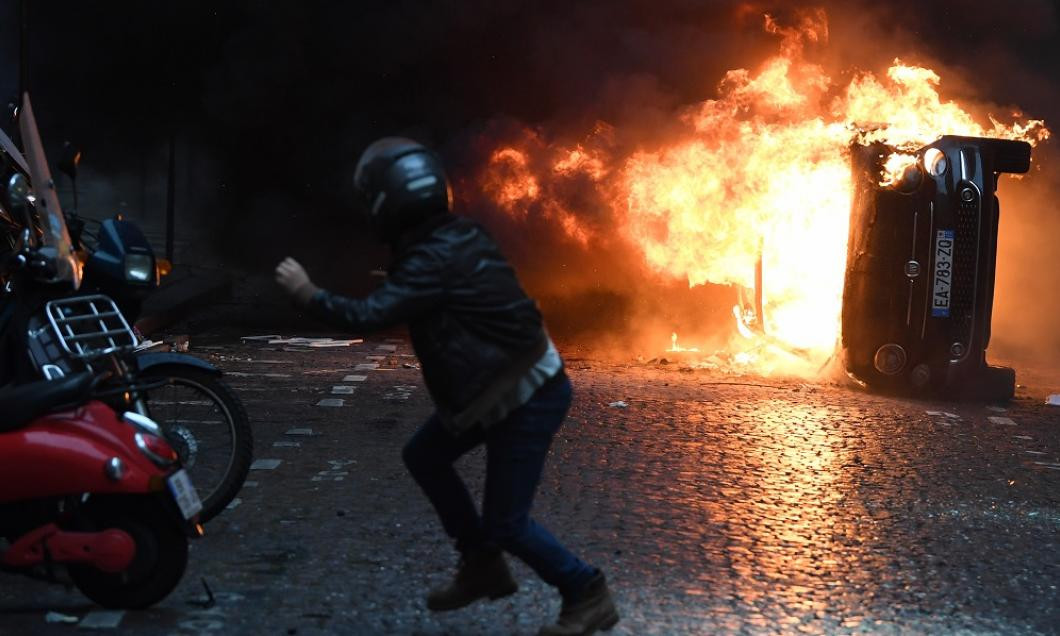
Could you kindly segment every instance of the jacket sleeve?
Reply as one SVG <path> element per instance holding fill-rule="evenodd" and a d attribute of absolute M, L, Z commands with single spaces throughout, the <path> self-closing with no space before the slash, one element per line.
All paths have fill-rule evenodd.
<path fill-rule="evenodd" d="M 442 262 L 437 256 L 426 250 L 415 250 L 399 261 L 389 274 L 380 288 L 364 298 L 345 297 L 320 289 L 309 301 L 307 309 L 311 315 L 341 329 L 353 332 L 369 332 L 408 322 L 416 316 L 436 308 L 444 298 L 444 275 Z"/>

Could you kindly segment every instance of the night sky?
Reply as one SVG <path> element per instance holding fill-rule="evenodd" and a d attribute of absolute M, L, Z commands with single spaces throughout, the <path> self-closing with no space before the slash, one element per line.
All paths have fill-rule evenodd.
<path fill-rule="evenodd" d="M 70 2 L 34 0 L 28 4 L 27 79 L 47 147 L 72 139 L 84 150 L 85 179 L 78 190 L 119 190 L 136 179 L 155 185 L 123 196 L 147 216 L 163 214 L 167 143 L 172 133 L 177 140 L 179 224 L 205 223 L 225 264 L 262 269 L 287 253 L 302 254 L 311 264 L 380 262 L 384 252 L 369 247 L 347 207 L 343 188 L 359 151 L 374 138 L 389 134 L 410 135 L 440 149 L 457 182 L 480 166 L 490 135 L 520 125 L 561 134 L 603 120 L 621 129 L 630 149 L 650 142 L 651 136 L 685 106 L 713 97 L 724 70 L 753 66 L 776 49 L 776 40 L 761 29 L 764 11 L 782 18 L 800 6 L 827 6 L 832 36 L 825 62 L 836 68 L 882 70 L 894 57 L 929 64 L 943 75 L 943 91 L 948 97 L 1022 107 L 1027 115 L 1044 118 L 1053 129 L 1060 120 L 1060 85 L 1053 60 L 1060 59 L 1057 9 L 1048 0 L 948 3 L 900 2 L 710 2 L 686 0 L 581 1 L 511 0 L 336 2 Z M 19 0 L 3 0 L 0 13 L 0 100 L 14 99 L 18 80 Z M 512 237 L 503 241 L 519 262 L 542 257 L 540 240 L 529 246 Z M 470 191 L 456 194 L 502 236 L 509 236 Z"/>

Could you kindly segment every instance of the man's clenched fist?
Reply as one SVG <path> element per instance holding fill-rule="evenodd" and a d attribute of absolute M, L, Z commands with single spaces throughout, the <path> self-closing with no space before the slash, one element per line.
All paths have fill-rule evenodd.
<path fill-rule="evenodd" d="M 318 289 L 311 281 L 305 269 L 293 258 L 287 256 L 275 269 L 275 281 L 300 304 L 307 304 Z"/>

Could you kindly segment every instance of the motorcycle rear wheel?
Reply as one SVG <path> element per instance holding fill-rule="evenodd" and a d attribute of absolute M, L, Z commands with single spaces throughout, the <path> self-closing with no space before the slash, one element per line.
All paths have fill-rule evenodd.
<path fill-rule="evenodd" d="M 161 426 L 166 437 L 178 454 L 200 496 L 203 506 L 200 516 L 202 522 L 208 521 L 224 510 L 239 492 L 247 476 L 253 455 L 253 437 L 247 413 L 241 401 L 228 385 L 215 374 L 189 365 L 166 364 L 148 368 L 139 374 L 143 382 L 165 381 L 164 385 L 147 393 L 147 414 Z"/>
<path fill-rule="evenodd" d="M 188 540 L 172 515 L 150 496 L 116 497 L 89 502 L 82 516 L 80 525 L 82 530 L 97 531 L 113 528 L 124 530 L 135 540 L 136 552 L 132 562 L 124 571 L 115 573 L 104 572 L 89 565 L 70 565 L 68 569 L 74 584 L 89 599 L 104 607 L 118 609 L 142 609 L 155 604 L 165 598 L 179 583 L 185 571 L 188 559 Z"/>

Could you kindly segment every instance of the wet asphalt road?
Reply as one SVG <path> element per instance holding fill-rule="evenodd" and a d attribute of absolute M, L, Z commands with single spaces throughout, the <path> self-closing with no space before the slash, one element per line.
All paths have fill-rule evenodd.
<path fill-rule="evenodd" d="M 611 364 L 565 349 L 577 396 L 571 415 L 555 441 L 534 516 L 609 577 L 623 617 L 615 634 L 785 633 L 1060 634 L 1060 408 L 1045 407 L 1037 394 L 1002 406 L 935 403 L 874 396 L 840 386 L 728 376 L 669 365 Z M 513 565 L 522 590 L 512 597 L 440 616 L 423 607 L 424 590 L 447 575 L 456 559 L 431 511 L 400 463 L 400 447 L 431 409 L 407 344 L 378 338 L 350 348 L 305 350 L 240 343 L 237 338 L 196 337 L 192 350 L 222 366 L 246 402 L 256 433 L 256 458 L 279 460 L 274 469 L 253 471 L 235 506 L 206 527 L 208 536 L 194 543 L 189 568 L 178 590 L 153 609 L 123 615 L 119 634 L 530 634 L 558 612 L 559 599 L 521 564 Z M 0 577 L 0 634 L 71 634 L 78 627 L 44 622 L 50 609 L 79 618 L 96 609 L 75 591 L 11 576 Z M 475 490 L 481 489 L 482 453 L 476 450 L 459 464 Z M 203 578 L 217 595 L 217 605 L 206 610 L 191 603 L 204 597 Z M 336 385 L 355 386 L 351 395 L 331 395 Z M 343 399 L 343 406 L 316 406 L 325 398 Z M 342 381 L 350 374 L 368 376 L 362 381 Z M 288 434 L 295 429 L 313 429 L 310 435 Z"/>

